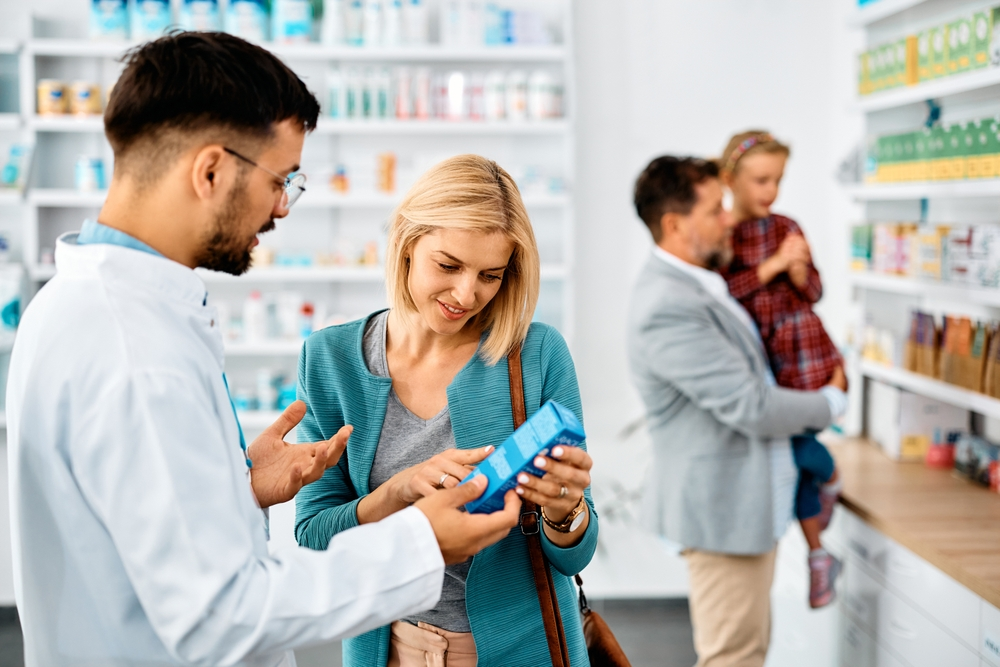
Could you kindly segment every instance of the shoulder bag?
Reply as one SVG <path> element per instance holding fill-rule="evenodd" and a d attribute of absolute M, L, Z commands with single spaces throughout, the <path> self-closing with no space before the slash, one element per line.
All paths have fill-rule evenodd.
<path fill-rule="evenodd" d="M 539 506 L 523 499 L 520 522 L 520 527 L 527 540 L 530 559 L 542 615 L 550 655 L 553 667 L 570 667 L 567 644 L 558 603 L 554 582 L 542 548 L 540 531 L 542 523 Z M 577 574 L 575 579 L 579 589 L 579 601 L 589 658 L 592 667 L 632 667 L 609 627 L 599 614 L 590 609 L 582 588 L 582 579 Z M 526 421 L 526 416 L 520 355 L 521 349 L 519 344 L 508 354 L 508 362 L 511 402 L 515 430 Z"/>

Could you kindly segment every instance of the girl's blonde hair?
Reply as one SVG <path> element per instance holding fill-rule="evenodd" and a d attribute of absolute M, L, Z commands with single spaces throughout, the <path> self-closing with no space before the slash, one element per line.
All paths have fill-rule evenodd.
<path fill-rule="evenodd" d="M 764 130 L 749 130 L 734 135 L 727 144 L 719 160 L 720 172 L 732 174 L 736 171 L 739 161 L 746 156 L 760 153 L 775 154 L 782 154 L 787 158 L 790 154 L 790 148 L 776 139 L 768 132 Z"/>
<path fill-rule="evenodd" d="M 536 242 L 528 215 L 516 185 L 508 173 L 493 161 L 477 155 L 467 154 L 450 158 L 431 168 L 411 188 L 390 218 L 386 262 L 386 279 L 388 298 L 391 307 L 414 313 L 417 309 L 408 288 L 409 255 L 418 238 L 440 229 L 457 229 L 502 234 L 513 243 L 514 248 L 497 294 L 469 323 L 487 335 L 480 352 L 490 366 L 495 364 L 525 339 L 537 304 L 540 281 L 540 261 Z"/>

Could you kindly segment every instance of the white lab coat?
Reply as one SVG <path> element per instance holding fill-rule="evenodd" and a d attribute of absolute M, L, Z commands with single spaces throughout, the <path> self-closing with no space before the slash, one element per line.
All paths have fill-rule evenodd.
<path fill-rule="evenodd" d="M 223 381 L 223 343 L 214 309 L 204 305 L 205 287 L 195 272 L 175 262 L 143 252 L 113 245 L 76 245 L 72 233 L 61 238 L 56 251 L 57 275 L 38 294 L 25 313 L 12 354 L 7 403 L 15 594 L 23 628 L 27 666 L 292 665 L 291 647 L 355 635 L 437 604 L 445 568 L 430 523 L 415 507 L 336 536 L 324 552 L 291 547 L 268 555 L 263 516 L 251 492 L 236 423 Z"/>

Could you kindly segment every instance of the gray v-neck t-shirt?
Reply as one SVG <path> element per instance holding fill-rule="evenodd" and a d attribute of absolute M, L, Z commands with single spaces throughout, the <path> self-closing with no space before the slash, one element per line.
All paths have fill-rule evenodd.
<path fill-rule="evenodd" d="M 390 392 L 380 436 L 369 479 L 369 488 L 373 490 L 404 469 L 423 462 L 443 451 L 456 447 L 448 406 L 429 420 L 422 419 L 414 414 L 401 402 L 393 388 Z M 441 598 L 436 608 L 402 619 L 415 624 L 420 621 L 454 632 L 471 632 L 466 609 L 466 582 L 471 560 L 462 563 L 446 566 Z M 379 377 L 390 377 L 386 354 L 386 333 L 389 310 L 370 318 L 366 326 L 363 339 L 364 358 L 369 371 Z"/>

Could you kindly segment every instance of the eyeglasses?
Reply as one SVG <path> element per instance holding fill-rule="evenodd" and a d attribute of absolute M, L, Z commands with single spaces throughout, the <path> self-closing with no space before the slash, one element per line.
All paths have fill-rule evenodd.
<path fill-rule="evenodd" d="M 260 169 L 273 176 L 283 183 L 283 194 L 280 206 L 286 210 L 290 209 L 306 190 L 305 185 L 307 179 L 305 174 L 299 173 L 290 174 L 288 177 L 284 177 L 272 170 L 262 166 L 253 160 L 244 156 L 233 150 L 224 147 L 224 151 Z"/>

